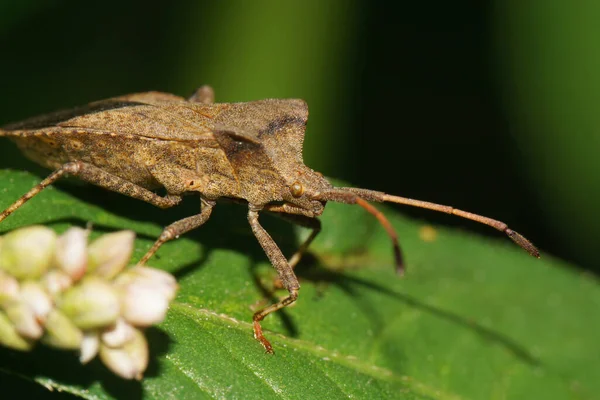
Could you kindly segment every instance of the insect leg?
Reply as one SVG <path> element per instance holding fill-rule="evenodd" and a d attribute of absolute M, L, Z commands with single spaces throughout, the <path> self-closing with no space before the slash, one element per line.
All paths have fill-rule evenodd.
<path fill-rule="evenodd" d="M 0 222 L 44 189 L 66 174 L 72 175 L 93 184 L 149 203 L 162 208 L 166 208 L 179 204 L 181 197 L 170 195 L 162 197 L 140 186 L 104 171 L 94 166 L 78 161 L 65 164 L 56 170 L 5 210 L 0 215 Z"/>
<path fill-rule="evenodd" d="M 141 259 L 138 264 L 142 265 L 146 263 L 165 242 L 172 240 L 189 231 L 197 228 L 204 224 L 209 218 L 216 202 L 201 198 L 201 213 L 177 221 L 165 227 L 162 233 L 147 253 Z"/>
<path fill-rule="evenodd" d="M 311 218 L 294 215 L 282 215 L 283 218 L 291 222 L 312 230 L 309 236 L 307 237 L 294 254 L 288 261 L 289 264 L 292 269 L 298 264 L 304 254 L 307 250 L 310 245 L 321 231 L 321 221 L 315 218 Z"/>
<path fill-rule="evenodd" d="M 300 286 L 296 277 L 293 271 L 282 252 L 272 238 L 260 224 L 258 220 L 258 210 L 250 206 L 248 213 L 248 221 L 255 236 L 282 280 L 283 284 L 290 294 L 287 297 L 280 301 L 254 313 L 253 318 L 254 337 L 263 345 L 267 353 L 273 353 L 273 349 L 269 341 L 264 337 L 260 323 L 266 316 L 278 310 L 291 304 L 297 299 Z"/>
<path fill-rule="evenodd" d="M 203 85 L 195 91 L 193 95 L 188 98 L 188 102 L 196 102 L 206 104 L 214 104 L 214 91 L 212 87 L 207 85 Z"/>
<path fill-rule="evenodd" d="M 58 169 L 51 174 L 37 185 L 35 186 L 11 205 L 3 211 L 0 215 L 0 222 L 2 221 L 11 214 L 19 208 L 26 202 L 32 198 L 61 177 L 66 173 L 70 166 L 71 165 L 67 164 L 62 167 Z"/>
<path fill-rule="evenodd" d="M 320 232 L 321 230 L 321 222 L 319 219 L 303 214 L 304 210 L 291 208 L 285 204 L 283 205 L 266 206 L 265 210 L 273 213 L 277 216 L 289 222 L 312 230 L 310 235 L 303 242 L 292 257 L 288 261 L 288 263 L 292 269 L 297 265 L 308 248 L 313 241 Z"/>

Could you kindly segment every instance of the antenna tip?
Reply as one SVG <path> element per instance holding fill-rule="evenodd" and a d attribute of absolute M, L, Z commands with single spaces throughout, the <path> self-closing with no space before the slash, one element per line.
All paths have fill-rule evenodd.
<path fill-rule="evenodd" d="M 540 253 L 536 246 L 534 245 L 528 240 L 520 234 L 510 229 L 506 229 L 506 233 L 510 239 L 521 247 L 525 250 L 532 256 L 536 258 L 540 258 Z"/>
<path fill-rule="evenodd" d="M 400 277 L 404 276 L 406 270 L 403 259 L 401 251 L 399 247 L 400 246 L 394 246 L 394 253 L 396 264 L 396 274 Z"/>
<path fill-rule="evenodd" d="M 396 268 L 396 275 L 399 277 L 403 277 L 406 271 L 404 265 L 397 265 Z"/>

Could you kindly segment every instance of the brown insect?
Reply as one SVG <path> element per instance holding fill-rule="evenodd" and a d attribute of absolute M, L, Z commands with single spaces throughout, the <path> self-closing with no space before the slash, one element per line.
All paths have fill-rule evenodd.
<path fill-rule="evenodd" d="M 332 186 L 323 176 L 303 164 L 302 147 L 309 110 L 304 101 L 272 99 L 243 103 L 213 104 L 214 94 L 210 87 L 202 86 L 188 99 L 166 93 L 152 92 L 127 95 L 92 103 L 83 107 L 42 116 L 6 126 L 0 131 L 0 135 L 12 139 L 27 157 L 54 172 L 0 214 L 1 221 L 46 187 L 67 173 L 95 185 L 165 208 L 178 205 L 182 195 L 195 192 L 200 196 L 201 208 L 200 213 L 175 222 L 165 228 L 159 238 L 139 262 L 144 263 L 166 242 L 207 222 L 218 199 L 229 199 L 248 205 L 248 220 L 253 232 L 289 293 L 286 298 L 255 313 L 253 317 L 254 337 L 261 342 L 267 352 L 273 352 L 271 345 L 262 332 L 260 321 L 273 312 L 291 304 L 297 299 L 300 286 L 293 269 L 321 229 L 319 220 L 327 201 L 359 205 L 377 218 L 392 239 L 397 271 L 402 274 L 404 267 L 396 233 L 386 217 L 368 202 L 391 202 L 435 210 L 480 222 L 502 231 L 533 256 L 539 257 L 539 252 L 533 244 L 502 222 L 447 206 L 395 196 L 372 190 Z M 293 223 L 312 229 L 311 233 L 288 262 L 272 238 L 259 223 L 259 211 L 276 213 Z M 165 188 L 168 195 L 158 196 L 153 190 Z"/>

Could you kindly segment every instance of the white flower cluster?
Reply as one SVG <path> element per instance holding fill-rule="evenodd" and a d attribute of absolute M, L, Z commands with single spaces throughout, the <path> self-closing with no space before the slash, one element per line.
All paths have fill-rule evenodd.
<path fill-rule="evenodd" d="M 122 231 L 102 236 L 88 245 L 88 230 L 73 227 L 58 237 L 51 229 L 41 226 L 32 226 L 19 229 L 0 237 L 0 345 L 27 352 L 39 341 L 55 348 L 79 350 L 81 362 L 85 364 L 98 355 L 104 364 L 116 374 L 126 379 L 141 379 L 148 363 L 148 344 L 141 329 L 161 322 L 164 318 L 170 301 L 174 298 L 177 288 L 175 278 L 164 271 L 140 266 L 125 269 L 131 256 L 135 234 L 131 231 Z"/>

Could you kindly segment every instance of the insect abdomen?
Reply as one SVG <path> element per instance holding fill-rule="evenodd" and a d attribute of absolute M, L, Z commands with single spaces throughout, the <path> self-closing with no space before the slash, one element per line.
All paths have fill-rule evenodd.
<path fill-rule="evenodd" d="M 184 142 L 158 140 L 138 136 L 122 135 L 104 132 L 92 132 L 84 130 L 67 130 L 56 130 L 8 132 L 7 136 L 14 141 L 23 153 L 31 160 L 49 169 L 55 169 L 70 161 L 82 161 L 102 169 L 107 172 L 149 189 L 154 189 L 161 186 L 150 172 L 154 166 L 163 162 L 189 169 L 195 169 L 195 162 L 194 151 Z"/>

